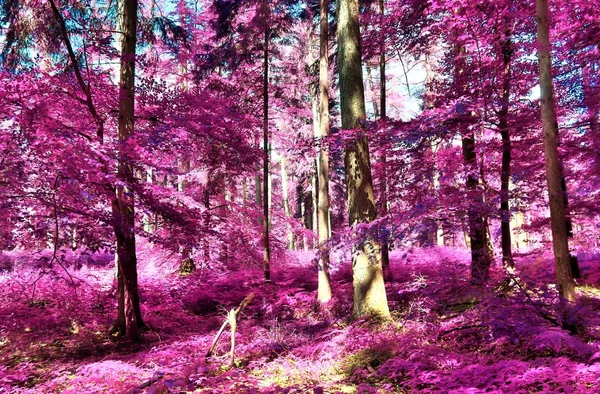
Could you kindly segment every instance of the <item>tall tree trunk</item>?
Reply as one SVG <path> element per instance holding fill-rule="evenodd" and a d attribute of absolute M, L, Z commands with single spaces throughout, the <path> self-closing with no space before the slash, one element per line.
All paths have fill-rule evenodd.
<path fill-rule="evenodd" d="M 546 175 L 548 188 L 553 246 L 558 287 L 562 307 L 575 301 L 575 285 L 572 273 L 568 243 L 568 237 L 566 211 L 562 182 L 563 176 L 558 148 L 558 128 L 554 105 L 554 95 L 551 69 L 548 0 L 536 0 L 539 72 L 540 78 L 541 108 L 543 132 L 543 140 Z M 562 311 L 566 312 L 568 308 Z"/>
<path fill-rule="evenodd" d="M 319 85 L 313 83 L 312 73 L 314 68 L 315 62 L 313 55 L 313 47 L 314 37 L 313 33 L 314 26 L 311 26 L 308 32 L 308 36 L 307 40 L 308 44 L 308 50 L 306 60 L 307 66 L 310 71 L 310 76 L 309 89 L 311 101 L 313 132 L 314 137 L 318 138 L 320 131 L 320 120 L 319 97 Z M 319 163 L 318 158 L 315 160 L 314 171 L 315 172 L 310 174 L 310 184 L 311 214 L 312 215 L 307 217 L 306 228 L 317 232 L 318 224 L 318 218 L 317 207 L 318 201 L 317 180 L 319 169 Z M 306 212 L 309 211 L 307 205 Z M 305 245 L 305 249 L 309 248 Z"/>
<path fill-rule="evenodd" d="M 511 64 L 513 52 L 512 44 L 509 31 L 507 31 L 507 35 L 502 45 L 503 68 L 503 82 L 502 101 L 501 108 L 499 112 L 499 125 L 502 141 L 501 195 L 500 211 L 501 215 L 501 231 L 502 259 L 504 267 L 510 269 L 515 268 L 512 252 L 510 222 L 511 216 L 509 202 L 510 169 L 511 159 L 511 143 L 508 117 L 511 83 Z"/>
<path fill-rule="evenodd" d="M 430 89 L 432 88 L 433 78 L 433 73 L 431 63 L 431 56 L 429 48 L 425 54 L 425 89 L 424 108 L 427 110 L 431 110 L 434 106 Z M 440 145 L 431 145 L 431 152 L 434 158 L 434 166 L 432 180 L 433 189 L 436 200 L 439 196 L 440 182 L 440 172 L 435 158 Z M 435 234 L 435 242 L 437 246 L 444 246 L 445 244 L 443 222 L 438 221 L 433 223 Z M 439 208 L 435 211 L 439 213 Z"/>
<path fill-rule="evenodd" d="M 381 25 L 379 48 L 380 56 L 379 60 L 380 78 L 380 115 L 382 120 L 387 120 L 387 113 L 386 109 L 387 105 L 386 88 L 386 58 L 385 35 L 383 29 Z M 388 214 L 387 181 L 387 145 L 384 145 L 381 154 L 380 160 L 382 171 L 380 184 L 381 190 L 381 206 L 380 208 L 381 216 L 385 216 Z M 381 244 L 382 268 L 387 279 L 391 277 L 389 257 L 389 231 L 387 227 L 383 227 L 381 237 Z M 384 0 L 379 0 L 379 9 L 380 17 L 383 19 L 385 11 L 385 5 Z"/>
<path fill-rule="evenodd" d="M 269 174 L 270 156 L 269 133 L 269 113 L 268 108 L 269 104 L 268 89 L 269 57 L 269 9 L 268 0 L 263 0 L 264 24 L 264 43 L 263 64 L 264 68 L 263 91 L 263 161 L 263 231 L 264 257 L 263 262 L 264 279 L 267 283 L 271 281 L 271 273 L 270 269 L 271 255 L 269 234 L 270 230 L 269 205 Z"/>
<path fill-rule="evenodd" d="M 341 117 L 343 129 L 358 129 L 366 119 L 361 54 L 359 22 L 359 0 L 337 0 L 337 29 Z M 353 260 L 354 316 L 359 317 L 369 313 L 389 317 L 389 312 L 382 270 L 380 245 L 376 237 L 367 235 L 360 243 L 354 246 Z M 367 136 L 361 136 L 346 147 L 344 156 L 347 193 L 349 224 L 353 227 L 360 223 L 369 222 L 376 218 L 375 199 L 373 189 Z"/>
<path fill-rule="evenodd" d="M 329 132 L 329 100 L 328 89 L 329 85 L 328 74 L 329 69 L 328 48 L 329 37 L 328 24 L 328 0 L 320 0 L 320 51 L 319 74 L 319 100 L 320 104 L 319 117 L 319 134 L 317 135 L 319 143 L 318 172 L 318 194 L 317 223 L 319 250 L 318 273 L 318 286 L 317 297 L 320 302 L 324 303 L 329 301 L 332 295 L 329 272 L 329 247 L 328 243 L 329 237 L 329 156 L 327 139 Z"/>
<path fill-rule="evenodd" d="M 486 221 L 483 215 L 479 210 L 484 204 L 482 193 L 479 189 L 479 176 L 476 170 L 477 164 L 477 159 L 475 147 L 475 135 L 470 131 L 469 134 L 463 136 L 462 141 L 463 159 L 468 172 L 466 183 L 467 196 L 468 200 L 468 213 L 467 211 L 469 241 L 471 252 L 471 276 L 474 282 L 478 284 L 485 283 L 489 277 L 489 272 L 492 260 L 488 246 Z M 465 75 L 464 48 L 462 45 L 458 44 L 455 49 L 455 78 L 454 82 L 456 93 L 460 96 L 466 95 L 466 90 L 465 81 L 461 78 Z"/>
<path fill-rule="evenodd" d="M 122 184 L 116 187 L 116 197 L 112 203 L 113 223 L 117 244 L 118 274 L 119 293 L 118 298 L 118 315 L 117 320 L 113 326 L 112 332 L 122 334 L 128 339 L 138 339 L 138 329 L 144 325 L 141 315 L 138 289 L 136 248 L 135 241 L 135 222 L 134 199 L 131 190 L 123 185 L 129 185 L 134 182 L 133 169 L 126 152 L 126 143 L 134 132 L 134 106 L 135 62 L 137 11 L 138 5 L 137 0 L 123 0 L 123 15 L 121 29 L 123 37 L 121 44 L 121 59 L 118 134 L 119 140 L 118 169 L 117 175 Z"/>
<path fill-rule="evenodd" d="M 318 164 L 318 157 L 315 162 L 314 168 L 314 172 L 311 176 L 311 201 L 312 205 L 311 227 L 314 233 L 318 233 L 318 181 L 317 179 L 319 171 Z M 312 245 L 314 249 L 316 247 L 316 243 L 314 239 Z"/>

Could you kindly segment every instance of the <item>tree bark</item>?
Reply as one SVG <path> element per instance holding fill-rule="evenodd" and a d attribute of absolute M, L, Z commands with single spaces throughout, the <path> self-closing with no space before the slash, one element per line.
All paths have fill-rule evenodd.
<path fill-rule="evenodd" d="M 320 50 L 319 73 L 319 133 L 317 137 L 319 142 L 318 173 L 318 192 L 317 223 L 319 250 L 318 273 L 318 285 L 317 298 L 322 303 L 328 302 L 332 296 L 329 272 L 329 189 L 329 156 L 327 139 L 329 132 L 329 96 L 328 91 L 329 83 L 328 74 L 329 70 L 328 47 L 329 40 L 328 21 L 328 6 L 329 0 L 320 0 Z"/>
<path fill-rule="evenodd" d="M 511 143 L 508 117 L 511 83 L 511 64 L 513 52 L 512 44 L 509 31 L 507 31 L 507 35 L 502 45 L 503 69 L 503 85 L 501 109 L 498 114 L 499 118 L 499 125 L 502 141 L 501 195 L 500 211 L 501 215 L 501 234 L 502 256 L 503 266 L 508 269 L 513 269 L 515 266 L 512 253 L 510 222 L 511 216 L 509 204 L 510 167 L 511 161 Z"/>
<path fill-rule="evenodd" d="M 270 262 L 271 262 L 270 238 L 269 197 L 269 174 L 270 156 L 269 133 L 269 113 L 268 109 L 269 105 L 268 88 L 269 60 L 269 9 L 268 0 L 263 0 L 264 24 L 264 30 L 263 75 L 263 155 L 263 218 L 263 240 L 264 248 L 263 269 L 265 282 L 271 282 Z"/>
<path fill-rule="evenodd" d="M 479 175 L 476 169 L 477 165 L 477 160 L 474 134 L 470 131 L 467 135 L 463 135 L 462 140 L 463 159 L 468 172 L 467 176 L 466 185 L 468 204 L 467 212 L 469 244 L 471 251 L 471 276 L 473 281 L 477 284 L 482 284 L 486 282 L 489 277 L 489 272 L 492 260 L 488 246 L 486 221 L 482 213 L 479 211 L 484 204 L 483 197 L 479 188 Z M 466 72 L 466 67 L 463 56 L 465 49 L 461 44 L 457 44 L 455 50 L 455 67 L 454 84 L 458 97 L 466 95 L 466 82 L 462 79 Z"/>
<path fill-rule="evenodd" d="M 575 301 L 575 284 L 570 263 L 566 210 L 562 182 L 563 176 L 558 147 L 558 128 L 554 105 L 554 95 L 551 68 L 548 0 L 536 0 L 539 72 L 540 82 L 542 124 L 543 128 L 543 141 L 546 175 L 549 199 L 551 224 L 557 283 L 562 306 L 566 306 Z M 567 308 L 562 311 L 566 312 Z"/>
<path fill-rule="evenodd" d="M 135 340 L 139 338 L 139 329 L 144 325 L 141 315 L 138 288 L 136 247 L 135 240 L 135 221 L 134 198 L 131 189 L 125 185 L 130 185 L 134 180 L 133 168 L 127 155 L 127 142 L 134 132 L 134 107 L 135 63 L 137 12 L 138 4 L 137 0 L 123 0 L 123 15 L 121 29 L 123 37 L 121 44 L 121 59 L 118 134 L 119 147 L 117 175 L 122 184 L 116 187 L 116 197 L 112 203 L 113 223 L 117 244 L 118 274 L 118 316 L 111 332 L 123 334 L 125 338 Z"/>
<path fill-rule="evenodd" d="M 337 0 L 337 29 L 341 117 L 343 129 L 356 129 L 361 127 L 366 117 L 365 110 L 359 23 L 359 0 Z M 354 305 L 353 310 L 355 318 L 371 313 L 389 318 L 389 312 L 382 270 L 380 245 L 376 237 L 367 235 L 354 247 L 353 270 Z M 360 223 L 370 222 L 376 218 L 376 213 L 367 136 L 359 136 L 346 147 L 344 157 L 348 207 L 349 224 L 353 227 Z"/>
<path fill-rule="evenodd" d="M 424 109 L 429 110 L 433 109 L 434 105 L 431 92 L 433 80 L 433 73 L 431 63 L 431 57 L 430 50 L 428 47 L 425 56 L 425 88 Z M 431 152 L 434 157 L 434 169 L 432 179 L 433 190 L 436 200 L 439 196 L 440 190 L 440 171 L 437 163 L 435 159 L 439 146 L 431 144 Z M 443 222 L 438 221 L 434 222 L 436 245 L 443 247 L 445 244 Z M 435 211 L 439 213 L 439 208 Z"/>
<path fill-rule="evenodd" d="M 380 78 L 380 115 L 382 120 L 387 120 L 387 113 L 386 109 L 387 105 L 386 90 L 386 59 L 385 36 L 382 25 L 380 27 L 380 56 L 379 60 Z M 381 216 L 385 216 L 388 214 L 387 181 L 387 145 L 384 144 L 381 153 L 380 161 L 382 169 L 381 190 L 381 206 L 380 208 Z M 389 258 L 389 231 L 387 227 L 384 227 L 380 236 L 381 242 L 382 268 L 387 279 L 391 278 L 391 274 Z M 383 19 L 385 11 L 385 4 L 384 0 L 379 0 L 379 9 L 380 17 Z"/>
<path fill-rule="evenodd" d="M 489 272 L 492 260 L 489 251 L 487 243 L 487 230 L 485 220 L 483 216 L 478 210 L 483 205 L 483 200 L 480 192 L 478 188 L 479 181 L 473 170 L 470 170 L 466 182 L 466 187 L 469 198 L 468 219 L 469 234 L 472 261 L 471 262 L 471 276 L 474 282 L 478 284 L 485 283 L 489 277 Z M 475 142 L 473 134 L 462 138 L 463 158 L 465 163 L 470 169 L 477 165 L 476 159 Z"/>

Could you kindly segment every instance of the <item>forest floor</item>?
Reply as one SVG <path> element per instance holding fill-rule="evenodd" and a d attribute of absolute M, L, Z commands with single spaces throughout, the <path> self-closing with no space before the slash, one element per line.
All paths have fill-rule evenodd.
<path fill-rule="evenodd" d="M 316 273 L 311 252 L 296 252 L 284 263 L 274 263 L 273 284 L 262 284 L 260 270 L 250 269 L 227 273 L 203 268 L 182 279 L 171 256 L 146 247 L 140 254 L 140 291 L 145 321 L 149 327 L 140 343 L 113 341 L 105 334 L 116 313 L 111 256 L 66 255 L 62 261 L 73 280 L 60 267 L 46 268 L 48 256 L 3 253 L 0 266 L 0 330 L 0 392 L 21 393 L 251 393 L 536 393 L 600 393 L 600 254 L 580 254 L 582 276 L 578 288 L 579 301 L 574 312 L 579 326 L 574 336 L 556 325 L 552 305 L 556 299 L 551 255 L 539 251 L 517 256 L 520 286 L 507 286 L 500 268 L 495 266 L 489 286 L 480 289 L 469 282 L 468 253 L 448 248 L 397 250 L 391 254 L 393 279 L 385 285 L 393 319 L 384 323 L 371 318 L 351 322 L 352 280 L 348 262 L 331 276 L 335 297 L 326 313 L 315 307 Z M 213 358 L 204 357 L 227 312 L 252 292 L 256 294 L 237 325 L 235 366 L 228 368 L 229 336 L 227 330 Z M 32 260 L 39 266 L 32 270 Z"/>

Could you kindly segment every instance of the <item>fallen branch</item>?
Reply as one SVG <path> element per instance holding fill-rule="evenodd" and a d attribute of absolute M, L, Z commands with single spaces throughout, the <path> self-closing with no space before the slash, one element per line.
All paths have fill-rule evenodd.
<path fill-rule="evenodd" d="M 516 284 L 519 289 L 525 296 L 531 304 L 538 312 L 542 318 L 548 321 L 556 326 L 561 327 L 561 325 L 558 320 L 544 312 L 534 301 L 526 290 L 521 284 L 518 277 L 508 271 L 509 278 Z"/>
<path fill-rule="evenodd" d="M 237 326 L 237 321 L 239 316 L 254 297 L 254 293 L 250 293 L 240 304 L 237 308 L 233 308 L 228 312 L 227 317 L 223 324 L 217 333 L 205 357 L 210 357 L 213 353 L 227 325 L 229 324 L 231 328 L 231 337 L 230 360 L 230 365 L 234 364 L 235 333 Z"/>
<path fill-rule="evenodd" d="M 484 328 L 488 327 L 486 325 L 478 324 L 473 324 L 475 325 L 470 325 L 458 327 L 453 328 L 445 331 L 439 334 L 438 334 L 437 338 L 438 340 L 447 335 L 453 332 L 455 332 L 461 330 L 465 330 L 479 328 Z"/>

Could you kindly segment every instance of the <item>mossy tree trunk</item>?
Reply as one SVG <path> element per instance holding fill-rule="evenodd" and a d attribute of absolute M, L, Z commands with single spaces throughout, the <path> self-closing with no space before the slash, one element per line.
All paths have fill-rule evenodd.
<path fill-rule="evenodd" d="M 342 128 L 347 130 L 361 128 L 366 117 L 364 96 L 359 23 L 359 0 L 337 0 L 337 27 L 340 97 Z M 375 236 L 365 234 L 354 248 L 352 267 L 353 271 L 354 304 L 353 311 L 355 317 L 372 314 L 388 317 L 389 313 L 382 268 L 380 244 Z M 344 156 L 349 224 L 354 227 L 358 224 L 373 221 L 376 217 L 376 211 L 367 136 L 359 136 L 346 147 Z"/>

